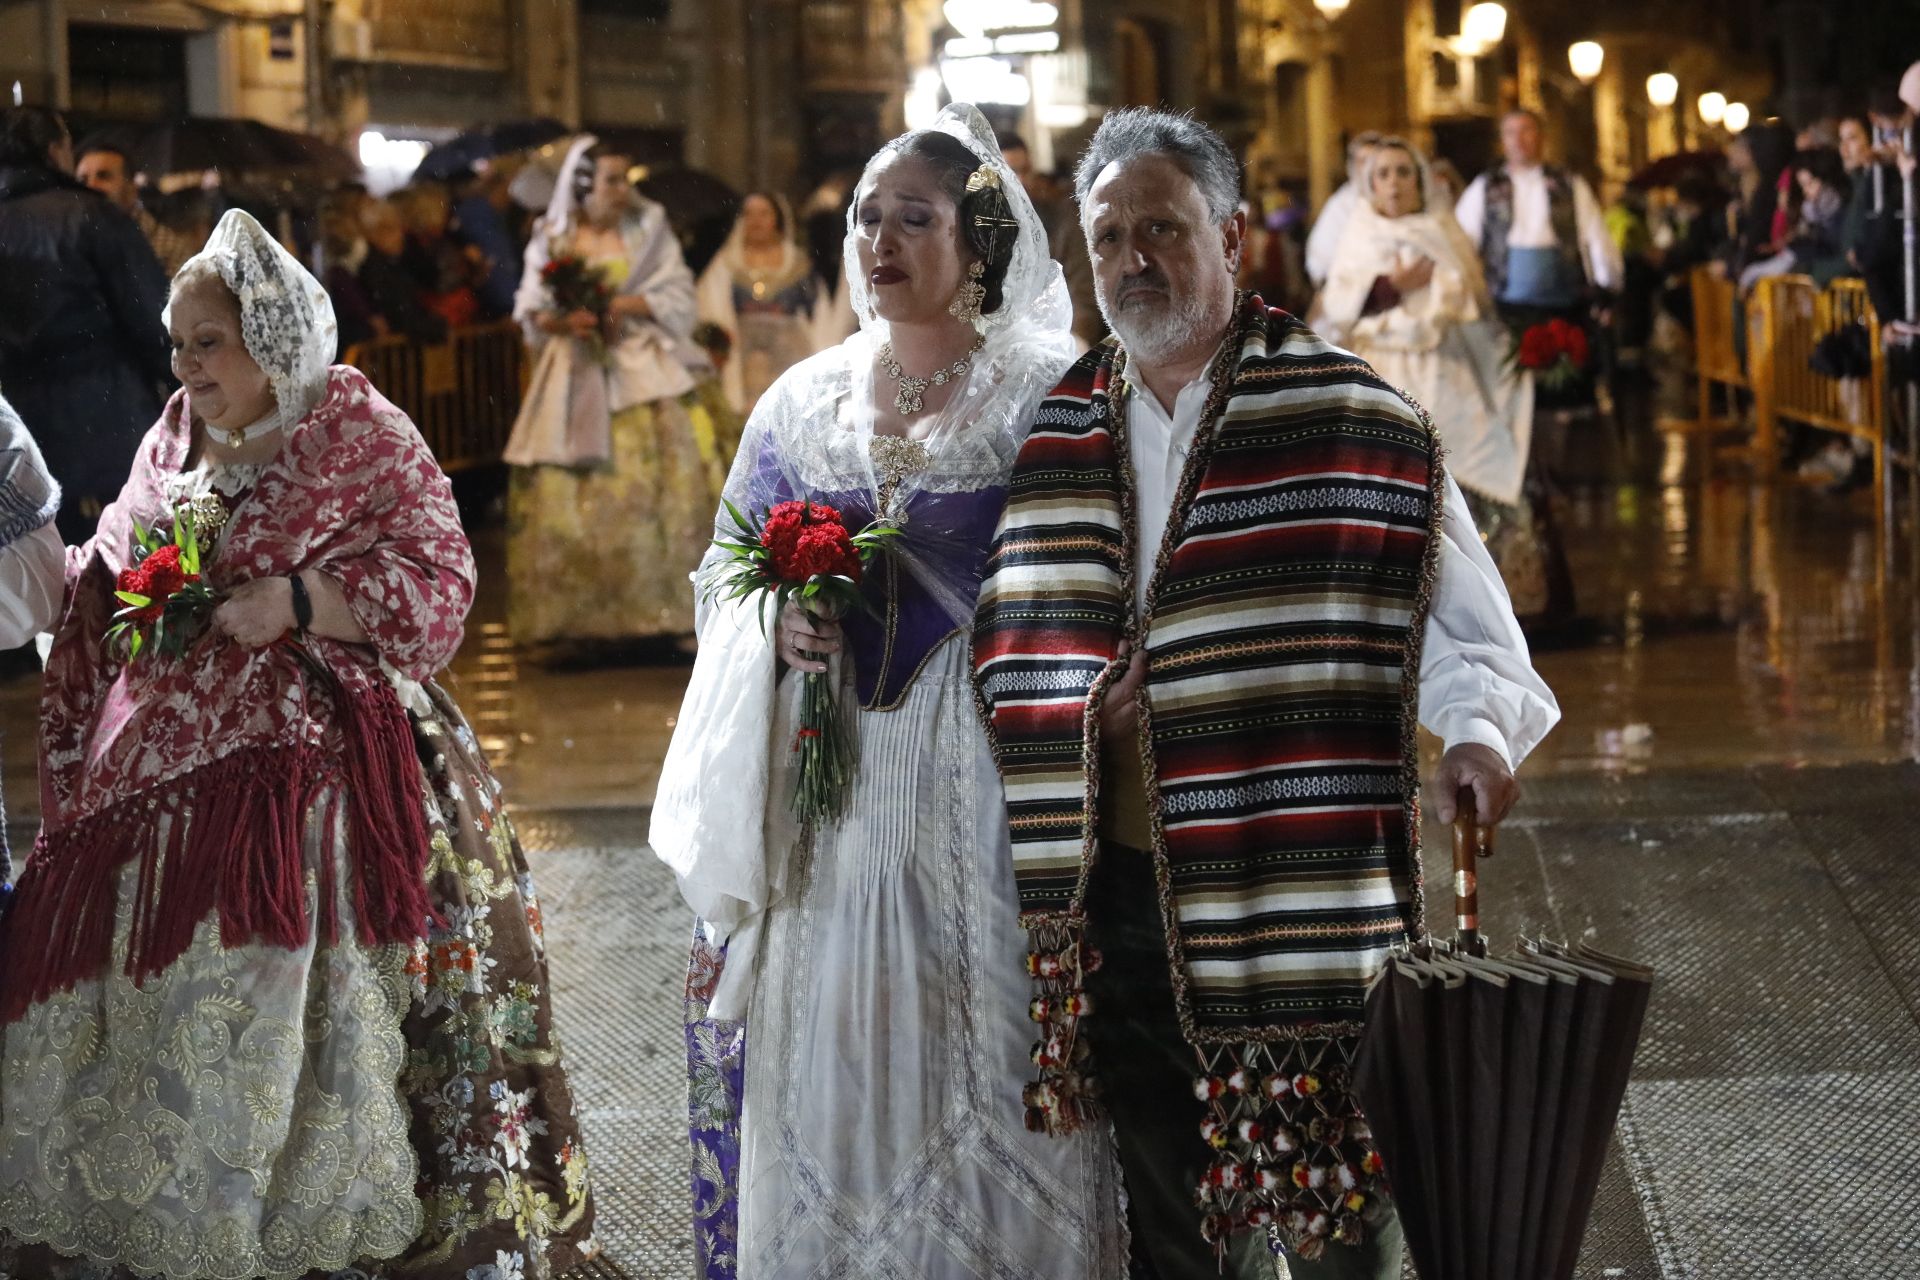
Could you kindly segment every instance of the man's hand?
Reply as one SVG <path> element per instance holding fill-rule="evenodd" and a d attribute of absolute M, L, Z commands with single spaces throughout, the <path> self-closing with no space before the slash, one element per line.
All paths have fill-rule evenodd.
<path fill-rule="evenodd" d="M 1117 658 L 1126 659 L 1128 664 L 1121 677 L 1109 686 L 1102 702 L 1100 713 L 1102 739 L 1108 742 L 1118 743 L 1133 740 L 1138 734 L 1137 696 L 1147 674 L 1147 662 L 1144 650 L 1133 651 L 1129 642 L 1122 640 Z"/>
<path fill-rule="evenodd" d="M 1427 787 L 1427 807 L 1442 825 L 1451 825 L 1458 815 L 1458 794 L 1464 790 L 1472 790 L 1477 820 L 1481 826 L 1493 826 L 1504 820 L 1519 797 L 1519 786 L 1511 770 L 1499 754 L 1489 747 L 1478 743 L 1463 743 L 1448 749 Z"/>

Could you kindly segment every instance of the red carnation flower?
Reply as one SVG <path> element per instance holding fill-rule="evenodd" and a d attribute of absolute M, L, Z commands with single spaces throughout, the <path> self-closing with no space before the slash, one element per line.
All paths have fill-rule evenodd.
<path fill-rule="evenodd" d="M 1542 369 L 1554 362 L 1560 355 L 1559 344 L 1555 341 L 1547 326 L 1533 326 L 1522 334 L 1517 362 L 1526 369 Z"/>
<path fill-rule="evenodd" d="M 858 579 L 860 563 L 838 511 L 829 506 L 790 500 L 772 507 L 761 529 L 761 544 L 767 549 L 774 575 L 783 581 L 797 583 L 821 573 L 840 574 Z"/>
<path fill-rule="evenodd" d="M 143 593 L 158 602 L 166 600 L 183 588 L 188 579 L 180 564 L 180 547 L 168 543 L 147 556 L 141 567 L 146 574 L 150 589 Z"/>
<path fill-rule="evenodd" d="M 813 524 L 801 533 L 798 543 L 796 559 L 804 576 L 827 575 L 843 576 L 858 582 L 861 572 L 861 563 L 847 530 L 840 524 Z"/>
<path fill-rule="evenodd" d="M 1578 327 L 1569 325 L 1562 349 L 1565 356 L 1569 359 L 1576 369 L 1584 369 L 1587 363 L 1589 352 L 1588 340 L 1584 331 Z"/>

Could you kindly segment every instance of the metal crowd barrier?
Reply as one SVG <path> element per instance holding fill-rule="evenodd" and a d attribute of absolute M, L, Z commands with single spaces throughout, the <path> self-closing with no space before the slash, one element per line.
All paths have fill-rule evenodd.
<path fill-rule="evenodd" d="M 528 370 L 524 341 L 519 327 L 509 320 L 453 330 L 446 343 L 426 346 L 403 337 L 385 337 L 356 345 L 346 352 L 342 361 L 363 371 L 375 387 L 413 420 L 445 471 L 450 473 L 499 462 L 518 411 Z"/>
<path fill-rule="evenodd" d="M 1785 419 L 1866 441 L 1872 453 L 1875 508 L 1885 513 L 1889 499 L 1885 359 L 1879 324 L 1862 280 L 1837 280 L 1824 291 L 1802 274 L 1759 280 L 1742 309 L 1734 284 L 1699 266 L 1691 274 L 1699 403 L 1698 418 L 1660 420 L 1663 431 L 1718 432 L 1741 429 L 1740 395 L 1751 395 L 1751 435 L 1745 452 L 1758 474 L 1771 476 L 1779 469 L 1778 424 Z M 1856 324 L 1863 326 L 1870 371 L 1858 378 L 1833 378 L 1813 371 L 1809 361 L 1821 341 Z M 1747 339 L 1744 361 L 1735 339 L 1744 323 Z M 1714 413 L 1715 388 L 1725 395 L 1725 413 Z"/>
<path fill-rule="evenodd" d="M 1741 318 L 1735 284 L 1702 266 L 1690 272 L 1690 287 L 1694 325 L 1694 362 L 1698 385 L 1698 416 L 1690 419 L 1663 418 L 1658 425 L 1665 431 L 1718 433 L 1738 429 L 1743 425 L 1739 402 L 1741 394 L 1752 391 L 1736 335 Z M 1721 392 L 1724 411 L 1715 412 L 1715 389 Z"/>
<path fill-rule="evenodd" d="M 1763 450 L 1771 468 L 1780 418 L 1867 441 L 1872 451 L 1875 499 L 1878 504 L 1886 494 L 1885 363 L 1879 323 L 1862 280 L 1838 280 L 1823 291 L 1808 276 L 1790 275 L 1760 280 L 1754 294 L 1756 344 L 1750 353 L 1756 392 L 1756 449 Z M 1867 375 L 1853 378 L 1831 378 L 1815 372 L 1809 362 L 1819 342 L 1855 324 L 1863 325 L 1871 362 Z"/>

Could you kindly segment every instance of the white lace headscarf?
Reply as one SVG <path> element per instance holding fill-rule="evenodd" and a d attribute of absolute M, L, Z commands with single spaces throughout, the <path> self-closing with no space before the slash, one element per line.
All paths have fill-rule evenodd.
<path fill-rule="evenodd" d="M 1389 234 L 1397 231 L 1413 241 L 1425 256 L 1454 263 L 1476 294 L 1485 294 L 1485 282 L 1478 247 L 1469 240 L 1444 199 L 1437 199 L 1431 165 L 1425 154 L 1410 142 L 1397 136 L 1384 136 L 1373 145 L 1361 170 L 1361 201 L 1353 221 L 1363 226 L 1355 240 L 1366 240 L 1368 226 L 1378 224 Z M 1378 212 L 1373 200 L 1373 180 L 1376 167 L 1395 151 L 1407 153 L 1415 167 L 1422 208 L 1400 218 L 1387 218 Z"/>
<path fill-rule="evenodd" d="M 1376 167 L 1387 152 L 1398 151 L 1409 155 L 1414 166 L 1422 207 L 1416 212 L 1427 212 L 1436 208 L 1436 192 L 1429 161 L 1423 152 L 1409 141 L 1397 136 L 1382 136 L 1372 143 L 1360 167 L 1358 177 L 1360 198 L 1369 206 L 1373 205 L 1373 181 Z"/>
<path fill-rule="evenodd" d="M 579 203 L 575 188 L 583 168 L 588 165 L 587 154 L 598 142 L 596 135 L 584 134 L 576 138 L 570 146 L 560 167 L 553 191 L 548 201 L 542 225 L 549 236 L 559 236 L 571 228 L 577 215 Z"/>
<path fill-rule="evenodd" d="M 1002 305 L 976 323 L 988 340 L 985 350 L 1012 345 L 1052 344 L 1065 338 L 1060 348 L 1070 356 L 1075 348 L 1071 337 L 1072 303 L 1059 264 L 1051 259 L 1046 227 L 1016 175 L 1005 162 L 991 126 L 972 104 L 955 102 L 942 109 L 923 133 L 943 133 L 957 140 L 998 176 L 1011 215 L 1018 226 L 1002 290 Z M 847 233 L 843 253 L 851 303 L 864 333 L 877 345 L 887 340 L 889 324 L 872 312 L 872 288 L 859 269 L 858 243 L 862 235 L 858 217 L 859 198 L 868 178 L 864 172 L 847 209 Z M 910 132 L 883 147 L 867 165 L 868 173 L 916 135 Z"/>
<path fill-rule="evenodd" d="M 242 338 L 248 353 L 270 379 L 280 425 L 292 425 L 312 411 L 326 395 L 330 367 L 337 348 L 338 328 L 332 303 L 322 284 L 250 215 L 236 208 L 223 216 L 203 250 L 180 268 L 176 281 L 211 266 L 239 302 Z M 171 325 L 171 297 L 163 313 L 163 323 Z"/>

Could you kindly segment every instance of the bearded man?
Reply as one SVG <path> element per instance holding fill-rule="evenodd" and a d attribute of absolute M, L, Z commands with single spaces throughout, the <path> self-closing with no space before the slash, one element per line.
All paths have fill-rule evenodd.
<path fill-rule="evenodd" d="M 1447 748 L 1431 787 L 1435 817 L 1450 823 L 1466 790 L 1483 824 L 1502 820 L 1518 796 L 1512 769 L 1559 718 L 1424 414 L 1354 357 L 1234 285 L 1245 233 L 1238 164 L 1220 137 L 1187 117 L 1136 109 L 1108 115 L 1080 165 L 1075 184 L 1110 339 L 1077 362 L 1040 409 L 1014 470 L 975 625 L 976 682 L 1006 787 L 1022 913 L 1032 937 L 1041 1078 L 1027 1087 L 1030 1126 L 1061 1132 L 1110 1114 L 1128 1187 L 1136 1260 L 1144 1273 L 1172 1280 L 1227 1275 L 1271 1277 L 1263 1226 L 1288 1248 L 1295 1277 L 1398 1277 L 1402 1238 L 1344 1083 L 1369 983 L 1394 945 L 1423 932 L 1415 724 L 1436 732 Z M 1223 1130 L 1222 1091 L 1286 1091 L 1315 1118 L 1289 1137 Z M 1315 1201 L 1281 1194 L 1295 1176 Z"/>

